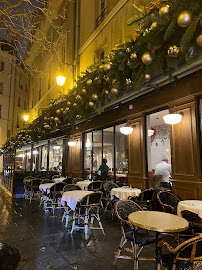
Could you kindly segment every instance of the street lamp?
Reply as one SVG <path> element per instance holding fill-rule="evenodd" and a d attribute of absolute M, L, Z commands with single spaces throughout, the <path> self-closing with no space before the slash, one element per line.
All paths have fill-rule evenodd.
<path fill-rule="evenodd" d="M 29 115 L 25 114 L 24 116 L 23 114 L 23 118 L 26 123 L 29 119 Z"/>
<path fill-rule="evenodd" d="M 61 75 L 60 75 L 56 77 L 56 81 L 59 86 L 63 86 L 65 83 L 66 79 L 67 78 Z"/>

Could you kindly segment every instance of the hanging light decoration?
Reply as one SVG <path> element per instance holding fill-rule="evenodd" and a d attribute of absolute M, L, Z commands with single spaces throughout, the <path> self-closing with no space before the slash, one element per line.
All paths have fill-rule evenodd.
<path fill-rule="evenodd" d="M 166 115 L 163 117 L 165 123 L 168 124 L 172 125 L 180 123 L 182 119 L 183 115 L 183 113 L 177 114 L 179 113 L 174 113 Z"/>
<path fill-rule="evenodd" d="M 133 127 L 126 124 L 125 126 L 120 128 L 120 132 L 125 135 L 133 134 L 132 133 L 135 126 Z"/>
<path fill-rule="evenodd" d="M 60 150 L 60 146 L 58 145 L 54 145 L 53 148 L 55 150 Z"/>
<path fill-rule="evenodd" d="M 70 147 L 74 147 L 76 145 L 76 141 L 70 140 L 68 143 L 68 144 Z"/>
<path fill-rule="evenodd" d="M 90 140 L 88 139 L 87 138 L 86 147 L 86 148 L 91 146 Z"/>

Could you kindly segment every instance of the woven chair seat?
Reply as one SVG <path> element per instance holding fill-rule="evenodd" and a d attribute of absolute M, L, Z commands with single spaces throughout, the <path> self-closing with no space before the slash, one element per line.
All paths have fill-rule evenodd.
<path fill-rule="evenodd" d="M 136 232 L 136 245 L 137 243 L 139 247 L 147 246 L 145 245 L 151 244 L 156 242 L 156 236 L 155 232 L 149 232 L 140 230 Z M 134 232 L 130 231 L 126 233 L 126 236 L 127 240 L 132 241 L 133 241 L 133 233 Z"/>

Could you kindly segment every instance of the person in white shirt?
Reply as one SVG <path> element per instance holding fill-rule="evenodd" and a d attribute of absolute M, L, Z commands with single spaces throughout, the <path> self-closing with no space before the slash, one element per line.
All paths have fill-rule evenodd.
<path fill-rule="evenodd" d="M 162 176 L 161 181 L 161 186 L 167 188 L 172 189 L 172 185 L 169 179 L 171 176 L 171 166 L 172 165 L 168 164 L 169 158 L 166 156 L 165 155 L 162 159 L 161 163 L 157 164 L 156 167 L 155 171 L 155 175 L 160 175 Z"/>

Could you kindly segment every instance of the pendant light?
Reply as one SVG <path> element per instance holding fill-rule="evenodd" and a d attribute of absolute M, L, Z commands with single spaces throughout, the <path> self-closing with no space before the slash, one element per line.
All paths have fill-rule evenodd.
<path fill-rule="evenodd" d="M 180 123 L 182 119 L 183 115 L 183 113 L 178 113 L 180 114 L 176 113 L 173 113 L 163 116 L 164 121 L 167 125 L 168 124 L 172 125 Z"/>

